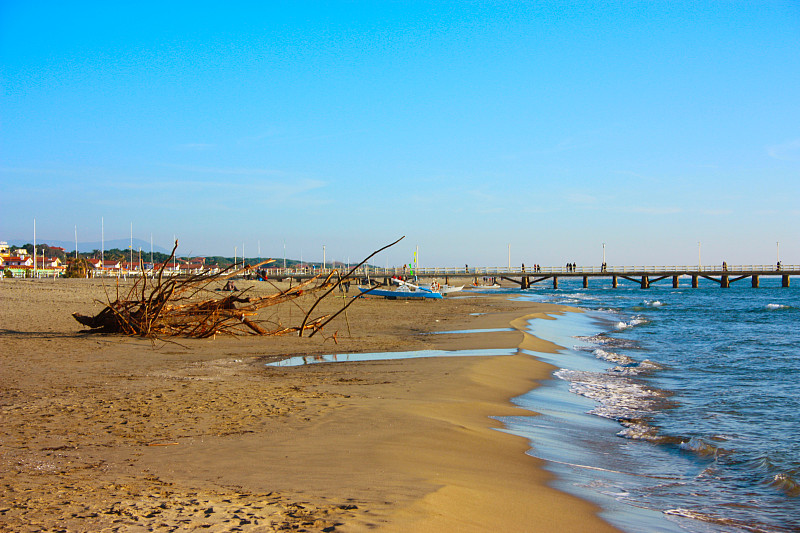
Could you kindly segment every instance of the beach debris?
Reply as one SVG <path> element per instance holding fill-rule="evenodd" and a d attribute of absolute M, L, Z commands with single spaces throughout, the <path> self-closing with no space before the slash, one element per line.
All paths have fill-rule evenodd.
<path fill-rule="evenodd" d="M 86 278 L 92 269 L 86 258 L 82 257 L 78 257 L 69 261 L 65 273 L 65 277 L 70 278 Z"/>
<path fill-rule="evenodd" d="M 113 301 L 107 293 L 107 306 L 94 317 L 73 312 L 73 318 L 92 332 L 115 333 L 154 339 L 164 337 L 210 338 L 220 334 L 273 336 L 310 331 L 312 335 L 319 331 L 332 319 L 354 302 L 354 298 L 333 315 L 325 315 L 311 318 L 311 313 L 324 298 L 353 276 L 357 269 L 375 255 L 400 241 L 402 238 L 376 251 L 343 275 L 335 269 L 324 278 L 318 275 L 289 288 L 266 296 L 247 296 L 248 289 L 221 295 L 210 287 L 247 271 L 275 261 L 267 260 L 254 265 L 227 269 L 217 272 L 208 271 L 183 277 L 173 276 L 164 277 L 164 268 L 174 256 L 178 245 L 177 239 L 169 259 L 164 262 L 155 279 L 150 279 L 144 274 L 137 278 L 127 295 L 120 297 L 118 286 L 116 297 Z M 300 325 L 287 327 L 258 319 L 258 312 L 264 308 L 293 301 L 302 295 L 320 294 L 306 313 Z"/>

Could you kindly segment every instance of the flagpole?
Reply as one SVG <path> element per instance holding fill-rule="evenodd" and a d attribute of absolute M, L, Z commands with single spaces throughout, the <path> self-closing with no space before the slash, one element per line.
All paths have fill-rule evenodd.
<path fill-rule="evenodd" d="M 36 264 L 37 260 L 36 241 L 36 221 L 34 217 L 33 222 L 33 256 L 34 260 L 33 269 L 33 277 L 35 278 L 36 277 L 37 269 Z"/>

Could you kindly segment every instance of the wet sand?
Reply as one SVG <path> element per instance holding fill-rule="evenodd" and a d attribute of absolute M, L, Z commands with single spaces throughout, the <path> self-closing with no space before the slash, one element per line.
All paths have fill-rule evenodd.
<path fill-rule="evenodd" d="M 548 378 L 552 368 L 528 355 L 413 359 L 271 367 L 263 364 L 286 356 L 430 349 L 502 348 L 553 349 L 551 345 L 521 332 L 526 317 L 565 311 L 563 307 L 468 294 L 439 301 L 359 300 L 313 339 L 295 337 L 246 337 L 166 342 L 84 333 L 70 313 L 97 313 L 105 292 L 98 280 L 3 280 L 0 284 L 0 531 L 139 531 L 143 530 L 268 531 L 614 531 L 590 504 L 546 486 L 551 477 L 538 460 L 526 455 L 527 441 L 501 431 L 492 416 L 525 414 L 508 401 Z M 302 300 L 266 311 L 270 318 L 285 325 L 297 324 L 312 300 Z M 431 331 L 516 327 L 501 333 L 423 335 Z M 320 313 L 339 310 L 345 298 L 328 298 Z M 254 292 L 273 292 L 261 282 Z"/>

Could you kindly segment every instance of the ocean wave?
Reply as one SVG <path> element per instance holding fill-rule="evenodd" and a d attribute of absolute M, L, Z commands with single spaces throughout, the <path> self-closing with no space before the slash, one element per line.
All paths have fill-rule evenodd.
<path fill-rule="evenodd" d="M 649 370 L 662 370 L 667 367 L 663 365 L 655 362 L 648 359 L 645 359 L 639 363 L 639 367 Z"/>
<path fill-rule="evenodd" d="M 771 486 L 780 490 L 790 497 L 796 497 L 800 496 L 800 483 L 792 477 L 791 473 L 782 472 L 773 476 L 768 483 Z"/>
<path fill-rule="evenodd" d="M 764 306 L 769 310 L 779 310 L 792 309 L 793 307 L 789 305 L 771 303 Z"/>
<path fill-rule="evenodd" d="M 660 307 L 664 305 L 664 303 L 658 300 L 644 300 L 643 305 L 647 307 L 655 308 Z"/>
<path fill-rule="evenodd" d="M 637 376 L 650 373 L 664 368 L 663 366 L 647 359 L 639 363 L 631 361 L 631 363 L 619 365 L 611 369 L 611 371 L 620 374 L 631 376 Z"/>
<path fill-rule="evenodd" d="M 664 438 L 659 435 L 657 428 L 651 425 L 644 419 L 622 419 L 618 422 L 625 427 L 617 433 L 617 436 L 628 439 L 635 440 L 643 440 L 655 443 L 661 442 Z"/>
<path fill-rule="evenodd" d="M 590 295 L 586 293 L 579 292 L 575 293 L 571 293 L 560 295 L 564 298 L 567 298 L 577 300 L 588 300 L 592 301 L 600 299 L 596 296 Z"/>
<path fill-rule="evenodd" d="M 766 455 L 743 463 L 752 469 L 763 478 L 763 483 L 784 492 L 787 496 L 794 497 L 800 496 L 800 483 L 797 479 L 798 471 L 784 471 L 776 465 Z"/>
<path fill-rule="evenodd" d="M 625 355 L 614 352 L 607 351 L 600 348 L 596 348 L 592 350 L 593 355 L 599 359 L 601 359 L 621 365 L 632 365 L 636 362 L 631 358 Z"/>
<path fill-rule="evenodd" d="M 730 452 L 722 448 L 716 446 L 699 437 L 693 436 L 689 440 L 681 442 L 679 445 L 680 449 L 687 451 L 699 456 L 706 457 L 716 457 L 730 453 Z"/>
<path fill-rule="evenodd" d="M 645 318 L 640 316 L 636 316 L 627 322 L 623 321 L 619 321 L 615 326 L 616 330 L 618 331 L 630 328 L 644 324 L 650 322 Z"/>
<path fill-rule="evenodd" d="M 605 418 L 616 420 L 644 419 L 663 402 L 666 394 L 662 391 L 648 387 L 625 376 L 609 373 L 603 373 L 584 371 L 561 369 L 553 374 L 558 378 L 570 382 L 570 392 L 580 395 L 598 402 L 597 406 L 588 413 Z"/>
<path fill-rule="evenodd" d="M 767 456 L 763 456 L 744 462 L 745 466 L 749 467 L 756 471 L 764 474 L 768 474 L 775 470 L 775 466 Z"/>
<path fill-rule="evenodd" d="M 768 526 L 755 523 L 751 521 L 747 522 L 738 521 L 738 520 L 713 516 L 707 513 L 684 508 L 676 508 L 663 511 L 663 514 L 673 516 L 691 519 L 707 523 L 736 528 L 736 530 L 747 531 L 753 533 L 775 533 L 777 530 Z"/>
<path fill-rule="evenodd" d="M 596 346 L 604 346 L 616 348 L 638 348 L 639 344 L 633 340 L 611 337 L 604 333 L 600 333 L 592 336 L 576 336 L 577 339 Z M 575 348 L 584 351 L 593 351 L 594 347 L 589 347 L 585 348 L 579 347 Z"/>

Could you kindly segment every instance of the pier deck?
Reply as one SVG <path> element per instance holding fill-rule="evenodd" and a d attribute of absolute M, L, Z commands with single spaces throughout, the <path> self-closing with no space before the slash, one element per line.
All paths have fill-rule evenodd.
<path fill-rule="evenodd" d="M 407 268 L 361 268 L 356 272 L 359 278 L 381 279 L 385 281 L 394 276 L 408 277 L 414 275 L 422 279 L 443 279 L 447 282 L 479 281 L 483 278 L 496 278 L 518 284 L 524 289 L 537 283 L 550 282 L 554 288 L 558 288 L 558 278 L 582 278 L 584 288 L 588 288 L 590 279 L 609 278 L 615 289 L 622 279 L 638 284 L 642 288 L 648 288 L 653 284 L 670 278 L 673 288 L 679 288 L 681 280 L 690 281 L 692 288 L 698 288 L 700 278 L 716 282 L 723 288 L 729 288 L 732 283 L 749 278 L 753 288 L 759 287 L 761 277 L 780 277 L 782 287 L 790 287 L 790 276 L 800 276 L 800 265 L 783 265 L 779 268 L 775 265 L 713 265 L 695 266 L 609 266 L 605 268 L 598 266 L 577 266 L 573 269 L 565 267 L 544 267 L 534 270 L 530 268 L 485 267 L 463 268 L 445 267 L 437 268 L 425 267 L 411 270 Z M 286 269 L 268 269 L 268 276 L 279 279 L 288 278 L 305 279 L 321 273 L 326 274 L 334 269 L 308 269 L 301 271 Z"/>

